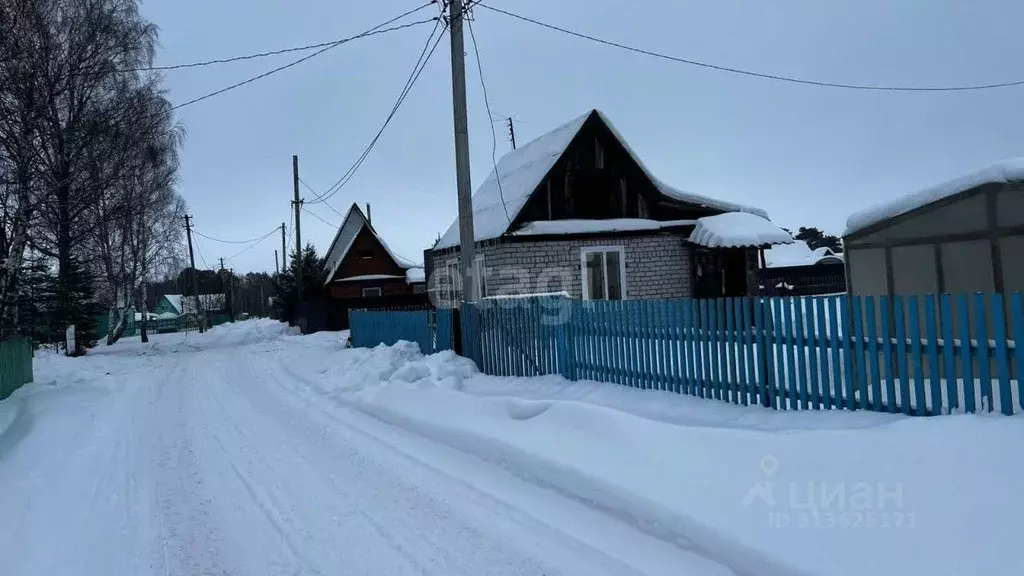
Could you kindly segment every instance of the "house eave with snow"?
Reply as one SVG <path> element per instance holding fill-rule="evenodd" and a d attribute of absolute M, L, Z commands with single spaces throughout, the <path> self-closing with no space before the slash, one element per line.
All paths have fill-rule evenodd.
<path fill-rule="evenodd" d="M 513 270 L 533 276 L 559 272 L 570 279 L 554 291 L 565 290 L 576 297 L 665 298 L 691 296 L 702 291 L 697 284 L 710 281 L 705 271 L 721 277 L 727 250 L 731 277 L 721 281 L 732 288 L 705 288 L 718 294 L 748 292 L 750 271 L 757 266 L 756 250 L 792 240 L 789 234 L 772 224 L 763 209 L 683 191 L 655 177 L 603 113 L 593 110 L 505 155 L 473 196 L 474 233 L 478 256 L 483 260 L 483 283 L 485 292 L 507 292 L 510 283 L 501 274 Z M 449 276 L 459 253 L 459 226 L 456 218 L 431 251 L 433 261 L 426 267 L 436 275 Z M 537 292 L 551 292 L 551 286 L 532 286 Z M 446 290 L 434 284 L 434 288 L 453 296 L 454 288 Z M 601 272 L 595 271 L 599 259 Z"/>

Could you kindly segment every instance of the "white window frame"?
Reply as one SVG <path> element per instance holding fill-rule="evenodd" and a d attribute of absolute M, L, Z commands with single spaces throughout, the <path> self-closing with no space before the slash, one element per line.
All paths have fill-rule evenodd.
<path fill-rule="evenodd" d="M 481 302 L 487 295 L 486 271 L 485 256 L 482 254 L 475 256 L 475 262 L 473 270 L 473 289 L 475 297 L 474 302 Z"/>
<path fill-rule="evenodd" d="M 383 297 L 382 288 L 380 287 L 364 287 L 361 291 L 361 296 L 364 298 L 379 297 Z M 377 293 L 372 293 L 374 290 Z M 371 293 L 367 294 L 369 290 Z"/>
<path fill-rule="evenodd" d="M 620 280 L 621 300 L 628 300 L 625 260 L 626 254 L 624 246 L 618 246 L 601 246 L 583 247 L 580 251 L 580 269 L 582 294 L 583 300 L 591 300 L 586 263 L 588 254 L 597 253 L 604 254 L 610 252 L 617 252 L 619 255 L 619 266 Z M 604 276 L 604 294 L 608 295 L 608 285 L 607 262 L 606 257 L 602 257 L 602 268 Z"/>
<path fill-rule="evenodd" d="M 453 306 L 458 305 L 461 295 L 461 287 L 462 281 L 460 267 L 460 260 L 457 258 L 446 263 L 447 283 L 445 290 L 445 299 Z"/>

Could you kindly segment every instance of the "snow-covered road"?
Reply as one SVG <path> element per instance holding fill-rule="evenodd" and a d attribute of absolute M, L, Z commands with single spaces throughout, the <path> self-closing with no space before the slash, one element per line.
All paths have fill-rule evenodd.
<path fill-rule="evenodd" d="M 215 330 L 205 335 L 165 335 L 147 348 L 127 341 L 80 359 L 47 358 L 34 383 L 7 402 L 19 410 L 11 426 L 0 434 L 0 573 L 16 575 L 260 575 L 297 574 L 394 575 L 579 574 L 730 574 L 728 569 L 691 551 L 654 538 L 570 498 L 514 476 L 499 466 L 391 426 L 337 403 L 323 403 L 296 376 L 294 347 L 308 346 L 253 325 L 248 328 Z"/>

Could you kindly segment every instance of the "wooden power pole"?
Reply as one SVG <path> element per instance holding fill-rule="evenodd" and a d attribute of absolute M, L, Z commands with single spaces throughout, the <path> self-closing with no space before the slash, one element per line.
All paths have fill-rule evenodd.
<path fill-rule="evenodd" d="M 190 264 L 192 271 L 192 279 L 194 296 L 196 300 L 196 309 L 200 333 L 204 332 L 204 322 L 198 286 L 198 272 L 195 265 L 192 241 L 191 232 L 191 216 L 187 215 L 184 216 L 189 252 Z"/>
<path fill-rule="evenodd" d="M 278 252 L 275 248 L 275 273 L 276 271 L 279 275 L 280 273 L 278 253 Z"/>
<path fill-rule="evenodd" d="M 293 189 L 294 197 L 293 201 L 295 224 L 295 234 L 297 255 L 296 264 L 296 279 L 295 279 L 297 291 L 296 298 L 297 310 L 302 301 L 303 287 L 303 247 L 301 241 L 301 228 L 300 221 L 302 202 L 299 196 L 299 186 L 300 182 L 299 173 L 298 156 L 293 154 Z"/>
<path fill-rule="evenodd" d="M 473 298 L 473 276 L 475 240 L 471 193 L 471 179 L 469 157 L 469 145 L 466 88 L 464 40 L 463 30 L 464 16 L 463 0 L 451 0 L 449 7 L 452 71 L 454 131 L 456 162 L 461 274 L 463 280 L 462 301 L 471 302 Z"/>
<path fill-rule="evenodd" d="M 286 226 L 284 222 L 281 225 L 281 260 L 280 273 L 283 274 L 287 267 L 287 257 L 288 257 L 286 249 Z"/>

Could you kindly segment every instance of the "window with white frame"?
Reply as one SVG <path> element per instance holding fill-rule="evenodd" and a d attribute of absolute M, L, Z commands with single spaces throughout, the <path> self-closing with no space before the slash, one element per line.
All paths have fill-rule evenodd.
<path fill-rule="evenodd" d="M 581 253 L 581 269 L 582 295 L 585 300 L 624 300 L 625 268 L 625 252 L 623 247 L 619 246 L 605 247 L 582 248 Z"/>
<path fill-rule="evenodd" d="M 475 260 L 473 274 L 474 274 L 473 281 L 474 285 L 473 290 L 476 297 L 474 300 L 478 302 L 487 297 L 487 284 L 485 260 L 483 255 L 476 255 Z"/>
<path fill-rule="evenodd" d="M 382 296 L 382 287 L 368 287 L 362 289 L 362 297 L 378 297 Z"/>
<path fill-rule="evenodd" d="M 449 261 L 446 265 L 446 284 L 444 292 L 445 298 L 452 305 L 457 304 L 461 299 L 461 285 L 462 281 L 459 269 L 459 261 L 457 260 Z"/>

